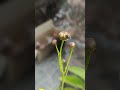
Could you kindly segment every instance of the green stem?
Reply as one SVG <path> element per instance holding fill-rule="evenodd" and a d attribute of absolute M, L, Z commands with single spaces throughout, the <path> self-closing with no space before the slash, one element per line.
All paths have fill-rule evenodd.
<path fill-rule="evenodd" d="M 64 42 L 65 41 L 62 41 L 60 49 L 60 52 L 58 49 L 57 45 L 55 45 L 57 51 L 59 62 L 60 72 L 61 70 L 62 76 L 62 83 L 61 90 L 65 89 L 64 88 L 64 74 L 63 67 L 62 54 L 62 50 Z"/>
<path fill-rule="evenodd" d="M 63 72 L 63 65 L 62 54 L 62 50 L 64 42 L 63 39 L 61 44 L 60 51 L 59 55 L 60 53 L 59 58 L 60 58 L 59 60 L 60 70 L 62 74 Z"/>
<path fill-rule="evenodd" d="M 71 57 L 72 57 L 73 49 L 72 47 L 70 50 L 70 54 L 68 59 L 67 64 L 65 68 L 65 78 L 67 76 L 68 72 L 69 65 Z"/>
<path fill-rule="evenodd" d="M 60 60 L 60 67 L 62 75 L 62 83 L 61 90 L 65 89 L 64 88 L 64 76 L 63 65 L 62 52 L 64 42 L 63 39 L 61 44 L 60 51 L 60 58 L 59 56 Z"/>
<path fill-rule="evenodd" d="M 59 57 L 59 51 L 57 45 L 55 43 L 56 51 L 57 49 L 58 59 Z"/>
<path fill-rule="evenodd" d="M 62 85 L 61 90 L 65 89 L 64 88 L 64 80 L 67 75 L 68 71 L 68 69 L 71 57 L 72 57 L 73 49 L 73 47 L 70 51 L 70 55 L 68 59 L 67 66 L 66 64 L 65 70 L 62 74 Z"/>
<path fill-rule="evenodd" d="M 73 49 L 72 47 L 70 50 L 70 55 L 68 59 L 67 64 L 65 68 L 65 72 L 64 70 L 63 67 L 64 69 L 63 64 L 62 52 L 64 41 L 65 40 L 62 40 L 61 47 L 60 48 L 60 52 L 58 49 L 57 45 L 54 46 L 56 46 L 57 54 L 58 52 L 59 64 L 60 70 L 62 74 L 62 83 L 61 90 L 65 89 L 64 88 L 64 80 L 67 75 L 68 71 L 68 69 L 71 57 L 72 57 Z"/>
<path fill-rule="evenodd" d="M 62 50 L 64 42 L 63 39 L 61 45 L 60 50 L 60 54 L 62 60 Z"/>
<path fill-rule="evenodd" d="M 65 89 L 64 88 L 64 73 L 62 73 L 62 83 L 61 90 Z"/>

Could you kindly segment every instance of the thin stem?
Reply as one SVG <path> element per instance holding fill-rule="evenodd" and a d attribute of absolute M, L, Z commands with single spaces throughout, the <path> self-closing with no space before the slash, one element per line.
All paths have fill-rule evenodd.
<path fill-rule="evenodd" d="M 62 60 L 62 50 L 64 42 L 63 39 L 61 45 L 60 50 L 60 54 Z"/>
<path fill-rule="evenodd" d="M 64 42 L 62 39 L 61 47 L 60 48 L 59 59 L 60 57 L 59 61 L 61 73 L 65 73 L 63 71 L 63 63 L 62 59 L 63 61 L 62 56 L 62 50 Z"/>
<path fill-rule="evenodd" d="M 65 78 L 67 76 L 68 72 L 69 65 L 71 57 L 72 57 L 73 49 L 72 47 L 70 50 L 70 54 L 68 59 L 67 64 L 65 68 Z"/>
<path fill-rule="evenodd" d="M 55 45 L 57 51 L 58 57 L 59 59 L 59 53 L 60 53 L 56 44 Z"/>
<path fill-rule="evenodd" d="M 64 88 L 64 80 L 67 75 L 68 71 L 68 69 L 71 57 L 72 57 L 73 49 L 73 47 L 70 51 L 70 56 L 69 56 L 67 64 L 65 70 L 62 74 L 62 85 L 61 90 L 65 89 Z"/>
<path fill-rule="evenodd" d="M 59 56 L 60 60 L 60 67 L 62 75 L 62 83 L 61 90 L 65 89 L 64 88 L 64 74 L 63 67 L 63 63 L 62 59 L 63 61 L 62 56 L 62 51 L 64 42 L 63 39 L 61 44 L 60 51 L 60 58 Z"/>
<path fill-rule="evenodd" d="M 61 90 L 65 89 L 64 88 L 64 73 L 62 73 L 62 83 Z"/>
<path fill-rule="evenodd" d="M 60 70 L 62 73 L 61 66 L 61 62 L 60 53 L 58 49 L 57 45 L 55 45 L 57 51 L 58 57 L 59 61 L 58 59 Z"/>
<path fill-rule="evenodd" d="M 63 68 L 62 70 L 63 66 L 62 64 L 61 60 L 62 62 L 61 57 L 61 52 L 59 52 L 57 45 L 55 45 L 57 52 L 59 61 L 59 65 L 61 73 L 63 73 Z"/>

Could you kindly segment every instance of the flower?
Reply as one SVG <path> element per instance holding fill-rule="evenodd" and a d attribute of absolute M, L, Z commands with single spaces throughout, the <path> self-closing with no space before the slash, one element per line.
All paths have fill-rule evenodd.
<path fill-rule="evenodd" d="M 57 40 L 55 38 L 52 42 L 53 45 L 56 45 L 57 44 Z"/>
<path fill-rule="evenodd" d="M 74 42 L 70 42 L 69 45 L 70 48 L 74 48 L 75 47 L 75 43 Z"/>
<path fill-rule="evenodd" d="M 68 32 L 64 31 L 63 31 L 59 33 L 59 37 L 60 39 L 65 41 L 71 38 L 71 36 Z"/>
<path fill-rule="evenodd" d="M 38 89 L 41 90 L 45 90 L 42 88 Z"/>

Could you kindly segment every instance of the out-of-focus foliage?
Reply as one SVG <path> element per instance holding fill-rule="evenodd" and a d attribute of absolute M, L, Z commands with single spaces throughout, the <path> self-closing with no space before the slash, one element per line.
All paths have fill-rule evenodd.
<path fill-rule="evenodd" d="M 85 68 L 87 72 L 88 67 L 92 54 L 94 54 L 94 52 L 96 48 L 96 43 L 94 39 L 92 38 L 87 38 L 86 41 L 86 46 L 85 50 L 86 54 L 85 61 Z"/>

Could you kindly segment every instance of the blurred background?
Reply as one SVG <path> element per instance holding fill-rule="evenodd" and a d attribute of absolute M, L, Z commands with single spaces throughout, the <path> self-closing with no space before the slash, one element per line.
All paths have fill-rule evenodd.
<path fill-rule="evenodd" d="M 34 62 L 34 47 L 34 27 L 35 29 L 34 20 L 34 16 L 35 18 L 34 11 L 34 0 L 1 0 L 0 3 L 0 43 L 0 90 L 32 90 L 35 88 L 34 85 L 35 81 L 34 80 L 35 77 L 34 72 L 35 67 Z"/>
<path fill-rule="evenodd" d="M 90 37 L 95 39 L 96 43 L 96 58 L 91 59 L 91 60 L 88 71 L 87 70 L 86 77 L 86 89 L 89 90 L 119 90 L 120 88 L 120 84 L 119 86 L 120 81 L 120 77 L 119 79 L 120 73 L 119 75 L 120 69 L 120 64 L 119 66 L 120 60 L 119 54 L 120 52 L 120 29 L 120 12 L 118 8 L 120 8 L 118 1 L 108 0 L 87 0 L 85 1 L 86 9 L 85 7 L 86 13 L 86 17 L 85 15 L 86 23 L 86 37 Z"/>
<path fill-rule="evenodd" d="M 39 42 L 40 48 L 41 48 L 39 51 L 38 58 L 36 59 L 35 70 L 35 90 L 39 90 L 39 88 L 44 88 L 45 90 L 49 90 L 49 89 L 53 90 L 57 90 L 61 82 L 60 82 L 59 78 L 61 75 L 59 68 L 58 60 L 56 51 L 54 47 L 53 45 L 52 47 L 51 41 L 55 38 L 59 40 L 58 42 L 59 44 L 58 46 L 60 46 L 61 41 L 57 38 L 58 33 L 61 31 L 67 31 L 71 34 L 72 38 L 65 43 L 63 50 L 63 57 L 66 61 L 70 53 L 69 52 L 68 43 L 72 41 L 76 43 L 76 45 L 70 64 L 72 66 L 77 66 L 83 68 L 85 71 L 84 67 L 85 69 L 85 0 L 51 0 L 49 3 L 49 0 L 36 0 L 35 3 L 35 20 L 36 30 L 38 30 L 36 36 L 40 37 L 37 39 L 35 43 Z M 82 90 L 78 88 L 74 89 L 72 90 Z M 47 31 L 46 28 L 44 31 L 44 27 L 48 27 Z M 51 27 L 51 23 L 54 27 L 52 29 Z M 38 33 L 43 33 L 39 35 L 38 34 Z M 42 24 L 44 21 L 44 25 Z M 41 3 L 42 1 L 43 3 L 43 4 Z"/>
<path fill-rule="evenodd" d="M 70 65 L 72 66 L 76 66 L 80 67 L 84 69 L 85 67 L 85 32 L 87 37 L 94 38 L 96 42 L 97 46 L 96 58 L 91 60 L 88 71 L 86 75 L 86 89 L 91 90 L 101 90 L 100 86 L 104 90 L 120 90 L 120 84 L 119 86 L 120 80 L 120 68 L 119 64 L 120 60 L 119 58 L 120 48 L 119 38 L 120 38 L 119 28 L 120 24 L 119 2 L 110 0 L 69 0 L 34 0 L 1 0 L 0 3 L 0 19 L 0 90 L 35 90 L 33 89 L 39 90 L 39 88 L 44 88 L 45 90 L 48 88 L 52 88 L 53 90 L 57 90 L 57 88 L 60 84 L 59 78 L 61 75 L 59 71 L 58 62 L 55 48 L 51 44 L 52 39 L 54 38 L 58 39 L 57 36 L 58 33 L 63 30 L 67 31 L 73 36 L 69 41 L 65 43 L 64 48 L 64 55 L 65 61 L 69 54 L 69 51 L 67 45 L 70 41 L 74 41 L 76 43 L 76 47 L 73 54 Z M 41 49 L 39 55 L 39 59 L 35 60 L 34 55 L 35 43 L 34 36 L 37 28 L 44 26 L 43 23 L 46 23 L 49 22 L 45 28 L 41 29 L 38 33 L 40 33 L 39 40 L 40 45 Z M 86 33 L 85 30 L 85 21 L 86 23 Z M 86 7 L 84 6 L 86 1 Z"/>
<path fill-rule="evenodd" d="M 83 0 L 29 0 L 3 0 L 1 1 L 0 2 L 0 12 L 2 12 L 0 15 L 0 90 L 35 90 L 39 90 L 39 88 L 44 88 L 45 90 L 50 89 L 55 90 L 59 87 L 60 83 L 59 77 L 61 76 L 60 71 L 59 73 L 58 61 L 55 48 L 51 44 L 51 40 L 54 38 L 58 39 L 57 36 L 58 33 L 63 30 L 68 31 L 72 36 L 72 37 L 69 41 L 65 43 L 63 52 L 65 53 L 63 55 L 65 60 L 68 58 L 69 52 L 67 45 L 70 41 L 74 41 L 76 43 L 76 47 L 73 54 L 70 65 L 72 66 L 76 66 L 80 67 L 84 69 L 85 65 L 85 11 L 85 1 Z M 49 28 L 50 26 L 54 26 L 54 28 L 44 30 L 40 30 L 39 42 L 41 47 L 41 49 L 39 55 L 39 59 L 34 59 L 35 52 L 33 52 L 35 48 L 35 42 L 34 37 L 35 33 L 35 29 L 43 25 L 43 23 L 49 22 L 49 20 L 51 21 L 46 28 Z M 75 89 L 78 90 L 80 89 Z"/>

